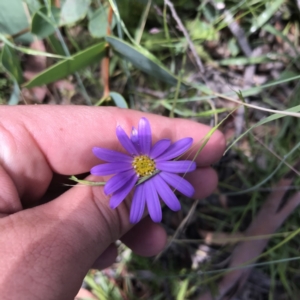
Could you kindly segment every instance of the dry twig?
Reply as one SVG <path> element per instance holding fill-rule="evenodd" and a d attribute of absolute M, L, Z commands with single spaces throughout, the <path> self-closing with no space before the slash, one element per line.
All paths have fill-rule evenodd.
<path fill-rule="evenodd" d="M 176 21 L 179 28 L 183 33 L 188 43 L 190 49 L 193 55 L 197 65 L 201 73 L 204 73 L 204 68 L 199 56 L 198 55 L 195 47 L 187 31 L 177 13 L 172 2 L 168 0 L 165 0 L 165 4 L 169 7 L 173 17 L 175 21 Z"/>
<path fill-rule="evenodd" d="M 104 99 L 108 97 L 110 93 L 109 80 L 109 66 L 110 62 L 109 53 L 109 47 L 108 43 L 107 43 L 105 51 L 106 51 L 105 56 L 101 62 L 101 77 L 102 83 L 104 87 L 103 97 Z M 109 8 L 108 14 L 107 31 L 107 35 L 110 35 L 111 33 L 111 27 L 113 14 L 113 10 L 111 6 Z"/>

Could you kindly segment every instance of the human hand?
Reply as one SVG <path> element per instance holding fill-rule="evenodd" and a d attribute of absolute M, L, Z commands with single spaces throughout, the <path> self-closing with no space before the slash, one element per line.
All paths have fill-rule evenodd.
<path fill-rule="evenodd" d="M 166 234 L 159 224 L 154 223 L 147 217 L 135 226 L 129 223 L 130 198 L 125 200 L 117 209 L 113 210 L 108 205 L 109 197 L 104 194 L 103 187 L 75 186 L 46 204 L 38 205 L 56 174 L 68 175 L 88 172 L 91 167 L 99 163 L 98 159 L 91 153 L 91 149 L 96 146 L 122 151 L 115 134 L 116 125 L 121 125 L 127 133 L 136 125 L 142 116 L 147 117 L 151 124 L 154 142 L 161 138 L 170 138 L 173 142 L 181 138 L 189 136 L 193 138 L 195 143 L 203 138 L 210 128 L 204 125 L 185 120 L 166 118 L 134 111 L 114 108 L 98 108 L 74 106 L 21 106 L 15 107 L 1 106 L 0 111 L 0 180 L 1 184 L 0 197 L 0 291 L 1 299 L 74 299 L 88 270 L 92 267 L 105 268 L 114 262 L 117 252 L 114 242 L 119 238 L 137 254 L 147 256 L 155 255 L 162 250 L 166 242 Z M 194 198 L 205 198 L 215 189 L 217 182 L 217 174 L 209 166 L 220 158 L 224 150 L 225 142 L 221 132 L 215 132 L 207 144 L 196 159 L 198 169 L 184 177 L 192 183 L 195 188 Z M 195 146 L 189 153 L 193 156 L 197 150 Z M 96 181 L 102 181 L 100 177 L 91 178 Z"/>

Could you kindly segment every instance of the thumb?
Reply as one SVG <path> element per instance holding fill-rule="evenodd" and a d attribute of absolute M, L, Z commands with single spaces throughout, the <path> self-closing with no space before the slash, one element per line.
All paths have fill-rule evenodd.
<path fill-rule="evenodd" d="M 102 187 L 81 186 L 77 185 L 49 203 L 11 215 L 0 220 L 2 229 L 0 237 L 1 251 L 1 257 L 6 257 L 5 266 L 9 266 L 9 271 L 13 274 L 24 274 L 23 278 L 18 276 L 14 280 L 13 284 L 20 292 L 29 286 L 33 286 L 33 279 L 36 284 L 34 288 L 36 295 L 42 295 L 37 291 L 43 287 L 43 294 L 48 296 L 44 299 L 74 299 L 84 277 L 91 266 L 103 251 L 113 242 L 129 230 L 132 226 L 129 222 L 129 207 L 128 200 L 124 201 L 117 209 L 113 210 L 108 205 L 108 198 L 104 193 Z M 11 277 L 7 275 L 0 280 L 0 294 L 2 295 L 1 289 L 11 287 Z"/>

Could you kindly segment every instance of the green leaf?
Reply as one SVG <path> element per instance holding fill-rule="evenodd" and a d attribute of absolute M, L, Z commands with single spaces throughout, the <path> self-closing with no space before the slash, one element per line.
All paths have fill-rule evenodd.
<path fill-rule="evenodd" d="M 94 12 L 89 16 L 89 22 L 88 27 L 89 31 L 94 38 L 100 38 L 104 37 L 107 33 L 108 17 L 108 8 L 104 6 L 102 6 Z M 113 17 L 111 27 L 111 29 L 113 29 L 116 23 L 116 21 L 115 17 Z"/>
<path fill-rule="evenodd" d="M 253 20 L 252 25 L 250 29 L 250 33 L 252 33 L 256 31 L 261 27 L 267 22 L 268 22 L 271 17 L 276 13 L 284 1 L 285 0 L 274 0 L 276 1 L 271 1 L 267 2 L 265 6 L 266 8 L 258 17 L 254 17 Z"/>
<path fill-rule="evenodd" d="M 123 96 L 118 93 L 114 92 L 110 92 L 110 94 L 109 94 L 112 99 L 115 103 L 117 107 L 124 108 L 128 108 L 127 102 L 126 101 L 123 97 Z"/>
<path fill-rule="evenodd" d="M 24 0 L 22 1 L 26 3 L 31 14 L 35 14 L 33 13 L 38 10 L 42 5 L 39 2 L 39 0 Z"/>
<path fill-rule="evenodd" d="M 90 7 L 91 0 L 66 0 L 63 4 L 61 8 L 60 23 L 60 25 L 66 25 L 73 24 L 82 19 L 85 17 L 88 11 L 89 5 Z"/>
<path fill-rule="evenodd" d="M 179 290 L 176 297 L 176 300 L 183 300 L 187 298 L 186 296 L 189 282 L 189 279 L 188 278 L 179 283 Z"/>
<path fill-rule="evenodd" d="M 97 182 L 86 180 L 81 180 L 76 177 L 77 176 L 72 175 L 69 179 L 76 182 L 80 184 L 92 186 L 103 186 L 107 183 L 105 182 Z"/>
<path fill-rule="evenodd" d="M 180 109 L 174 109 L 174 112 L 180 116 L 187 117 L 211 117 L 212 115 L 221 113 L 230 110 L 230 108 L 223 108 L 211 110 L 203 111 L 196 113 L 194 111 L 184 108 L 181 107 Z M 165 100 L 160 100 L 159 103 L 167 109 L 170 110 L 172 109 L 172 105 L 170 103 Z"/>
<path fill-rule="evenodd" d="M 14 84 L 12 93 L 11 93 L 9 101 L 8 100 L 8 105 L 17 105 L 19 101 L 20 93 L 20 89 L 18 84 L 14 79 Z"/>
<path fill-rule="evenodd" d="M 24 87 L 31 88 L 35 86 L 38 86 L 50 83 L 66 77 L 87 66 L 97 62 L 103 58 L 105 54 L 105 42 L 101 42 L 86 49 L 72 56 L 68 59 L 61 61 L 42 72 L 28 82 L 24 84 Z"/>
<path fill-rule="evenodd" d="M 14 49 L 7 45 L 4 45 L 3 49 L 2 47 L 1 62 L 2 64 L 5 69 L 10 75 L 14 80 L 20 84 L 23 80 L 22 72 L 18 57 L 17 56 Z"/>
<path fill-rule="evenodd" d="M 23 2 L 20 0 L 10 0 L 6 1 L 2 0 L 0 3 L 0 31 L 2 34 L 11 35 L 21 32 L 21 31 L 30 27 L 24 8 Z M 20 36 L 17 40 L 25 43 L 29 43 L 33 41 L 33 35 L 27 33 Z"/>
<path fill-rule="evenodd" d="M 154 77 L 171 85 L 176 86 L 178 78 L 172 74 L 169 70 L 165 68 L 157 58 L 145 49 L 141 47 L 135 47 L 115 37 L 109 36 L 104 37 L 107 41 L 119 55 L 131 62 L 136 68 Z M 181 84 L 182 89 L 186 87 L 185 84 Z"/>
<path fill-rule="evenodd" d="M 47 41 L 49 45 L 51 48 L 52 52 L 59 54 L 57 55 L 65 56 L 65 52 L 62 45 L 57 38 L 55 34 L 51 34 L 53 35 L 48 36 Z"/>
<path fill-rule="evenodd" d="M 55 32 L 55 30 L 58 26 L 60 10 L 57 8 L 53 6 L 52 8 L 51 6 L 51 13 L 53 17 L 48 16 L 48 9 L 45 7 L 40 8 L 34 15 L 32 19 L 31 30 L 32 33 L 36 35 L 41 39 L 45 38 L 49 36 Z"/>
<path fill-rule="evenodd" d="M 49 57 L 65 59 L 71 59 L 71 58 L 64 56 L 54 54 L 46 52 L 34 50 L 34 49 L 17 46 L 8 40 L 5 36 L 0 33 L 0 40 L 1 40 L 7 45 L 14 49 L 26 54 L 31 55 L 37 55 Z"/>

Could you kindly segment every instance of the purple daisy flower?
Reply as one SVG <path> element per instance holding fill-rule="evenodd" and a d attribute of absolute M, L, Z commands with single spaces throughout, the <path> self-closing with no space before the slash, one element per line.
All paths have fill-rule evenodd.
<path fill-rule="evenodd" d="M 172 160 L 182 154 L 189 149 L 193 142 L 193 138 L 184 138 L 172 144 L 169 139 L 163 139 L 159 141 L 152 146 L 152 140 L 150 123 L 145 117 L 139 120 L 138 129 L 133 128 L 130 139 L 120 125 L 116 128 L 116 134 L 120 142 L 129 155 L 117 151 L 96 147 L 93 148 L 94 155 L 108 163 L 95 166 L 90 170 L 91 174 L 100 176 L 116 174 L 105 184 L 104 191 L 106 195 L 112 195 L 110 201 L 110 207 L 114 209 L 121 203 L 135 186 L 135 190 L 130 211 L 130 223 L 136 223 L 141 220 L 146 204 L 151 218 L 155 222 L 160 222 L 162 218 L 162 213 L 159 199 L 161 198 L 170 209 L 174 211 L 180 210 L 181 206 L 179 201 L 170 187 L 170 186 L 187 196 L 190 197 L 194 194 L 194 188 L 189 182 L 175 173 L 187 173 L 195 170 L 196 166 L 195 162 L 188 160 Z"/>

